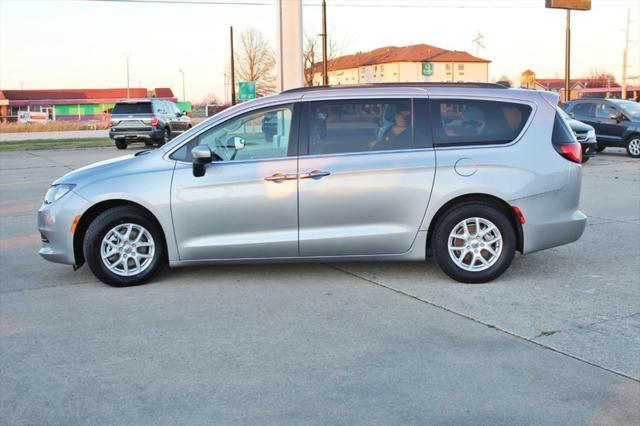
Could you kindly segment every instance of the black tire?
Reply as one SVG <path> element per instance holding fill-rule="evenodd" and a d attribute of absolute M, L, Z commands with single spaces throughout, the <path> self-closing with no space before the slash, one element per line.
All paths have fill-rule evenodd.
<path fill-rule="evenodd" d="M 148 147 L 153 146 L 153 142 L 149 141 L 145 141 L 144 143 L 146 147 L 147 146 Z"/>
<path fill-rule="evenodd" d="M 596 150 L 598 153 L 603 152 L 606 148 L 606 146 L 598 145 L 596 149 Z"/>
<path fill-rule="evenodd" d="M 167 143 L 171 140 L 171 131 L 169 127 L 168 126 L 164 128 L 162 137 L 158 142 L 158 146 L 161 146 Z"/>
<path fill-rule="evenodd" d="M 117 140 L 116 138 L 115 142 L 116 148 L 120 150 L 128 149 L 127 148 L 127 143 L 123 140 Z"/>
<path fill-rule="evenodd" d="M 456 206 L 445 213 L 438 221 L 435 227 L 432 242 L 432 247 L 436 260 L 443 271 L 454 280 L 464 283 L 484 283 L 495 279 L 505 272 L 510 265 L 514 257 L 516 248 L 516 234 L 512 224 L 502 211 L 490 205 L 476 202 L 471 202 Z M 480 271 L 468 271 L 459 266 L 454 262 L 449 253 L 449 235 L 459 223 L 466 219 L 475 217 L 481 218 L 492 222 L 498 229 L 502 238 L 502 250 L 496 261 L 487 269 Z"/>
<path fill-rule="evenodd" d="M 629 136 L 625 142 L 625 146 L 628 154 L 631 158 L 640 158 L 640 135 L 636 134 Z"/>
<path fill-rule="evenodd" d="M 143 284 L 151 280 L 167 263 L 164 236 L 156 223 L 140 210 L 133 207 L 123 206 L 110 209 L 97 216 L 89 226 L 85 235 L 83 243 L 84 256 L 88 265 L 96 277 L 106 284 L 116 287 L 123 287 Z M 102 240 L 108 232 L 118 225 L 127 223 L 136 224 L 145 228 L 151 235 L 155 244 L 155 252 L 148 266 L 139 274 L 128 276 L 121 276 L 109 270 L 102 260 L 101 253 Z"/>
<path fill-rule="evenodd" d="M 582 161 L 581 161 L 583 164 L 587 162 L 588 162 L 591 157 L 587 156 L 583 156 L 582 159 Z"/>

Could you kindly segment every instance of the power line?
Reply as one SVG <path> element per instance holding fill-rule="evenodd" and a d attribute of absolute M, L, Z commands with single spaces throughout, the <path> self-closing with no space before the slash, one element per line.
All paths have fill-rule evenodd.
<path fill-rule="evenodd" d="M 371 0 L 360 1 L 356 0 L 330 2 L 330 7 L 361 8 L 406 8 L 453 9 L 542 9 L 539 0 L 524 0 L 520 3 L 502 0 L 484 0 L 482 4 L 475 0 L 460 0 L 456 3 L 440 0 L 423 0 L 419 3 L 395 2 L 375 2 Z M 212 5 L 237 6 L 273 6 L 273 1 L 229 0 L 84 0 L 86 1 L 119 3 L 162 4 Z M 616 8 L 637 6 L 636 1 L 627 1 L 621 0 L 617 2 L 615 0 L 597 4 L 597 8 Z M 322 3 L 318 1 L 306 1 L 302 6 L 321 7 Z"/>

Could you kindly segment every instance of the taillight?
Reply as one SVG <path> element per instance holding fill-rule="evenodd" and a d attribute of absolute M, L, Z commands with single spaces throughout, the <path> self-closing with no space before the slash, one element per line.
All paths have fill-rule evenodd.
<path fill-rule="evenodd" d="M 569 143 L 565 144 L 555 144 L 553 145 L 555 149 L 561 156 L 570 161 L 580 164 L 582 161 L 582 146 L 578 143 Z"/>
<path fill-rule="evenodd" d="M 155 116 L 154 115 L 151 119 L 151 125 L 153 126 L 157 126 L 158 124 L 158 118 Z"/>

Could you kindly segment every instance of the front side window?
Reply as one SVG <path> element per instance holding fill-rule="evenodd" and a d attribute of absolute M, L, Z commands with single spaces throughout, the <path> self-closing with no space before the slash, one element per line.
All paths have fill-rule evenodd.
<path fill-rule="evenodd" d="M 307 120 L 309 128 L 309 155 L 375 151 L 385 150 L 406 149 L 413 147 L 413 127 L 412 104 L 410 99 L 385 99 L 383 100 L 359 100 L 315 102 L 309 105 Z"/>
<path fill-rule="evenodd" d="M 434 125 L 434 146 L 484 144 L 499 144 L 508 143 L 514 140 L 522 130 L 532 111 L 532 107 L 522 104 L 494 101 L 455 99 L 445 99 L 441 100 L 433 100 L 431 104 L 432 118 Z"/>
<path fill-rule="evenodd" d="M 607 119 L 612 117 L 613 116 L 618 114 L 617 110 L 614 108 L 610 106 L 603 103 L 598 103 L 595 109 L 595 114 L 596 118 L 603 118 Z"/>
<path fill-rule="evenodd" d="M 204 132 L 190 142 L 184 145 L 173 154 L 171 158 L 184 161 L 191 161 L 190 150 L 197 145 L 208 145 L 219 161 L 232 161 L 265 159 L 286 157 L 288 153 L 290 131 L 293 109 L 290 105 L 261 110 L 230 119 Z"/>

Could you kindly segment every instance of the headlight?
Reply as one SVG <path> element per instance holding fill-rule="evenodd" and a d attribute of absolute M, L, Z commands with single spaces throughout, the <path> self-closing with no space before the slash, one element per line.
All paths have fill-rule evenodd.
<path fill-rule="evenodd" d="M 73 189 L 77 185 L 73 184 L 59 184 L 57 185 L 52 185 L 47 192 L 44 199 L 44 204 L 50 204 L 57 200 L 61 198 Z"/>
<path fill-rule="evenodd" d="M 594 129 L 592 129 L 587 132 L 587 140 L 595 140 L 596 138 L 596 134 Z"/>

